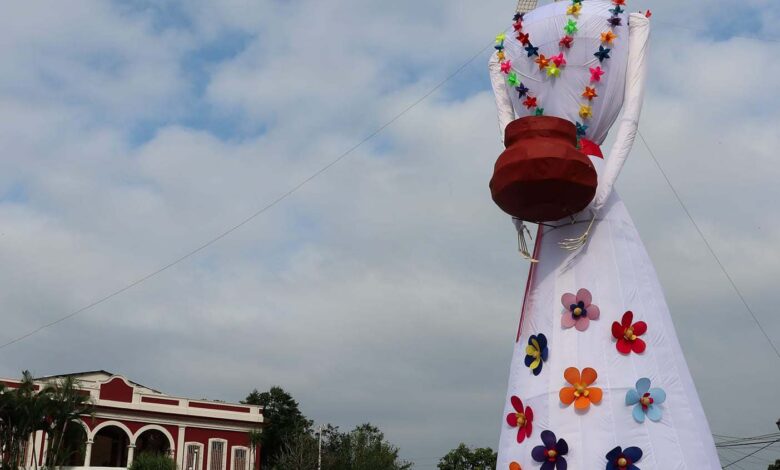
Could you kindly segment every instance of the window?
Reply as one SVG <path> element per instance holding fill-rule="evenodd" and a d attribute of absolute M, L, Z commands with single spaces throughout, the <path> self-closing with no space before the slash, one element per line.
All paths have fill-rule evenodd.
<path fill-rule="evenodd" d="M 209 439 L 208 466 L 208 470 L 225 470 L 226 464 L 226 451 L 227 441 L 222 439 Z"/>
<path fill-rule="evenodd" d="M 232 449 L 232 457 L 231 470 L 249 470 L 248 459 L 249 453 L 248 448 L 244 447 L 234 446 Z"/>
<path fill-rule="evenodd" d="M 184 470 L 201 470 L 203 467 L 203 445 L 199 443 L 190 443 L 185 444 L 185 453 Z"/>

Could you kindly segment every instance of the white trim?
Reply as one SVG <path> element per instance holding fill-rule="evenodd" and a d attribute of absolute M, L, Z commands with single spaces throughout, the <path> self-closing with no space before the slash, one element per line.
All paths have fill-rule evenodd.
<path fill-rule="evenodd" d="M 224 446 L 222 454 L 222 461 L 219 470 L 226 470 L 227 457 L 228 449 L 228 441 L 224 439 L 218 438 L 209 438 L 208 441 L 208 447 L 209 451 L 208 454 L 206 470 L 211 470 L 212 466 L 212 442 L 222 442 Z"/>
<path fill-rule="evenodd" d="M 258 422 L 237 422 L 229 424 L 214 424 L 208 421 L 204 422 L 198 421 L 196 416 L 189 418 L 185 416 L 171 416 L 163 418 L 147 417 L 145 416 L 141 417 L 130 410 L 121 410 L 109 412 L 99 411 L 94 414 L 96 418 L 115 420 L 141 421 L 152 424 L 163 424 L 192 427 L 203 429 L 237 431 L 246 431 L 260 429 L 262 424 Z"/>
<path fill-rule="evenodd" d="M 189 470 L 186 466 L 187 462 L 187 458 L 188 450 L 189 446 L 197 446 L 199 449 L 199 457 L 197 461 L 197 468 L 192 470 L 203 470 L 204 463 L 203 462 L 204 448 L 204 444 L 199 442 L 188 441 L 184 443 L 184 456 L 181 467 L 182 470 Z"/>
<path fill-rule="evenodd" d="M 134 445 L 135 443 L 133 434 L 127 426 L 119 421 L 110 420 L 99 424 L 92 431 L 88 436 L 88 440 L 93 440 L 99 431 L 106 427 L 112 426 L 116 426 L 125 431 L 129 441 L 129 445 Z"/>
<path fill-rule="evenodd" d="M 143 432 L 150 430 L 156 430 L 161 432 L 165 435 L 168 440 L 169 444 L 169 452 L 175 452 L 176 448 L 176 445 L 170 432 L 164 427 L 157 424 L 147 424 L 142 427 L 137 431 L 133 437 L 133 443 L 137 443 L 138 439 Z"/>
<path fill-rule="evenodd" d="M 246 446 L 231 446 L 231 459 L 230 470 L 235 470 L 236 455 L 236 451 L 241 450 L 245 451 L 245 468 L 241 470 L 250 470 L 250 448 Z"/>

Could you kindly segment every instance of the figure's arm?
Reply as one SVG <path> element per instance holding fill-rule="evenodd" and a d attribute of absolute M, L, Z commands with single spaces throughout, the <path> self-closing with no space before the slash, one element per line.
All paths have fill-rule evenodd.
<path fill-rule="evenodd" d="M 504 139 L 504 132 L 506 128 L 515 118 L 514 110 L 506 83 L 505 75 L 500 71 L 500 63 L 495 51 L 490 58 L 489 65 L 490 77 L 498 111 L 499 126 L 502 143 Z"/>
<path fill-rule="evenodd" d="M 629 23 L 629 45 L 625 92 L 624 107 L 615 142 L 606 160 L 603 175 L 600 179 L 596 195 L 590 209 L 597 211 L 605 205 L 611 193 L 616 180 L 631 150 L 635 140 L 644 97 L 650 27 L 650 21 L 645 15 L 638 13 L 631 13 Z"/>

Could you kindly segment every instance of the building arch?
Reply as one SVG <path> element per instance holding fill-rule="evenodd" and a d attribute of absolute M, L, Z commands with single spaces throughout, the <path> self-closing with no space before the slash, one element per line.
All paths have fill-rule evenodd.
<path fill-rule="evenodd" d="M 133 443 L 136 445 L 138 454 L 143 451 L 141 447 L 144 442 L 142 438 L 141 440 L 143 434 L 149 431 L 156 431 L 163 435 L 167 440 L 168 447 L 166 452 L 163 452 L 167 455 L 172 455 L 175 451 L 175 442 L 172 435 L 165 427 L 155 424 L 148 424 L 138 430 L 133 437 Z"/>
<path fill-rule="evenodd" d="M 128 467 L 132 459 L 132 449 L 135 444 L 133 436 L 129 429 L 123 423 L 116 421 L 105 421 L 94 428 L 92 435 L 91 452 L 89 466 L 94 467 Z"/>

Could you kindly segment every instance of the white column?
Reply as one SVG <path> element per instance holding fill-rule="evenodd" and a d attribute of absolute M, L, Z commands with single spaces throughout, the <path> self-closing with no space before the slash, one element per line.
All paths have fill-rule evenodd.
<path fill-rule="evenodd" d="M 179 426 L 178 429 L 177 447 L 176 452 L 176 461 L 178 464 L 180 469 L 184 469 L 185 463 L 184 461 L 185 457 L 185 430 L 186 430 L 185 426 Z"/>
<path fill-rule="evenodd" d="M 85 467 L 90 467 L 91 463 L 91 454 L 93 442 L 93 440 L 89 439 L 86 443 L 85 453 L 83 465 Z"/>
<path fill-rule="evenodd" d="M 136 446 L 134 442 L 128 445 L 127 468 L 128 466 L 128 468 L 132 465 L 134 457 L 134 451 Z"/>
<path fill-rule="evenodd" d="M 36 457 L 37 459 L 40 455 L 41 460 L 40 461 L 40 466 L 43 466 L 46 461 L 47 457 L 48 438 L 48 434 L 44 433 L 44 437 L 42 441 L 43 448 L 42 457 L 41 454 L 37 454 Z"/>

